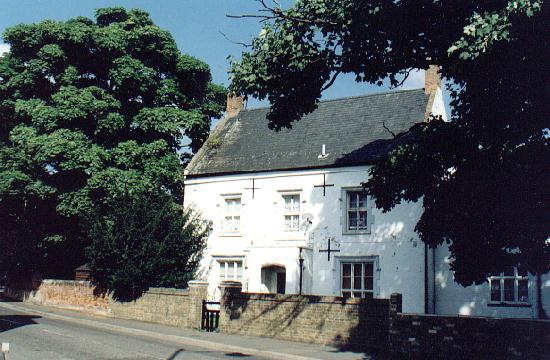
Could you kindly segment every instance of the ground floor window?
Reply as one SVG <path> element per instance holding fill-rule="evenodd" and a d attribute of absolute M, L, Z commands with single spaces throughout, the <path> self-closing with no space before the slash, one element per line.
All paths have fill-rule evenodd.
<path fill-rule="evenodd" d="M 495 276 L 489 277 L 490 289 L 490 301 L 492 302 L 521 303 L 529 303 L 528 286 L 528 280 L 527 273 L 519 271 L 517 268 L 510 268 L 510 269 Z"/>
<path fill-rule="evenodd" d="M 220 272 L 220 281 L 235 281 L 242 282 L 243 272 L 243 264 L 241 260 L 219 260 Z"/>
<path fill-rule="evenodd" d="M 341 294 L 343 297 L 362 298 L 374 298 L 374 262 L 341 262 Z"/>

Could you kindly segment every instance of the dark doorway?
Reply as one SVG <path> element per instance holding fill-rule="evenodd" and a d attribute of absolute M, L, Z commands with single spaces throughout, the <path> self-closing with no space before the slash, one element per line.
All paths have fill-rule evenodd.
<path fill-rule="evenodd" d="M 285 294 L 286 280 L 286 272 L 277 272 L 277 293 L 280 294 Z"/>
<path fill-rule="evenodd" d="M 270 265 L 262 267 L 261 272 L 261 278 L 262 284 L 268 292 L 273 294 L 276 293 L 280 294 L 284 294 L 286 289 L 286 272 L 285 267 L 278 265 Z"/>

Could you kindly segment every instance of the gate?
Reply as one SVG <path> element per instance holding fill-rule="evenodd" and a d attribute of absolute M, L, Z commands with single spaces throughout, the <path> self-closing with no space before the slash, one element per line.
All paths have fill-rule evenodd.
<path fill-rule="evenodd" d="M 201 328 L 201 330 L 204 330 L 208 332 L 212 332 L 218 329 L 219 323 L 220 311 L 219 307 L 221 302 L 217 302 L 207 301 L 203 300 L 202 305 Z"/>

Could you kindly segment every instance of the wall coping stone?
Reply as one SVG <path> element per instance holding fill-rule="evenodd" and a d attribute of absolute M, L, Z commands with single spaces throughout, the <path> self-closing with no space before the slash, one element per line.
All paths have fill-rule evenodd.
<path fill-rule="evenodd" d="M 150 287 L 145 293 L 145 294 L 166 295 L 176 295 L 189 296 L 189 289 L 168 288 L 160 287 Z"/>
<path fill-rule="evenodd" d="M 308 301 L 312 303 L 334 303 L 344 305 L 388 305 L 388 299 L 379 298 L 371 299 L 348 298 L 331 296 L 288 294 L 278 294 L 256 293 L 246 293 L 236 294 L 232 295 L 234 298 L 241 299 L 264 301 L 291 302 L 299 302 Z"/>
<path fill-rule="evenodd" d="M 188 282 L 188 286 L 191 287 L 208 287 L 209 283 L 207 281 L 201 280 L 192 280 Z"/>
<path fill-rule="evenodd" d="M 41 280 L 42 285 L 43 284 L 60 285 L 91 285 L 91 282 L 86 280 L 68 280 L 48 279 L 45 279 Z"/>

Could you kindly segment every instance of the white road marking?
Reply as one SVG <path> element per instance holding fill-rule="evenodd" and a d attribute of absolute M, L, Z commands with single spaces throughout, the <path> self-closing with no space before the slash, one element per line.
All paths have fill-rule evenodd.
<path fill-rule="evenodd" d="M 71 338 L 74 338 L 74 336 L 70 335 L 57 332 L 45 329 L 42 329 L 42 331 L 49 333 L 51 333 L 57 335 L 63 336 Z"/>

